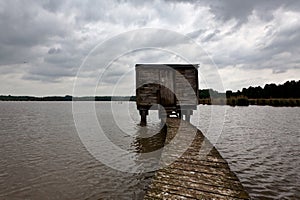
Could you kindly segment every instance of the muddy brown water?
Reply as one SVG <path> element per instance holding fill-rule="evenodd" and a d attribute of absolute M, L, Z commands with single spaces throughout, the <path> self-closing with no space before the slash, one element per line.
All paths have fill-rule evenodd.
<path fill-rule="evenodd" d="M 142 199 L 146 189 L 154 172 L 141 173 L 133 173 L 123 172 L 110 168 L 110 164 L 124 166 L 137 162 L 141 153 L 160 149 L 163 142 L 163 137 L 160 133 L 161 126 L 157 118 L 157 113 L 149 112 L 147 131 L 138 125 L 139 117 L 134 103 L 102 102 L 97 102 L 95 106 L 99 121 L 111 141 L 129 154 L 118 157 L 113 156 L 104 164 L 93 156 L 82 142 L 76 130 L 72 112 L 72 103 L 68 102 L 0 102 L 0 199 Z M 216 146 L 222 155 L 228 162 L 231 168 L 237 175 L 253 199 L 269 198 L 274 199 L 300 199 L 300 134 L 299 130 L 300 108 L 278 108 L 266 106 L 235 107 L 221 106 L 200 106 L 192 118 L 192 123 L 198 127 L 209 138 L 216 142 Z M 210 135 L 214 122 L 211 121 L 212 107 L 216 113 L 221 113 L 223 121 L 221 134 Z M 160 157 L 158 153 L 155 158 L 148 160 L 155 166 Z M 100 149 L 105 154 L 110 155 L 110 149 Z M 146 139 L 149 135 L 153 135 L 150 139 Z"/>

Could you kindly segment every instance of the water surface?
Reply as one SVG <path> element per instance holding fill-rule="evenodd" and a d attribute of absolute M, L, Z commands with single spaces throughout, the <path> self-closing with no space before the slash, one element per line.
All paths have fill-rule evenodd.
<path fill-rule="evenodd" d="M 0 199 L 142 199 L 144 192 L 151 180 L 152 173 L 128 173 L 115 170 L 96 160 L 83 145 L 76 131 L 72 113 L 72 104 L 68 102 L 0 102 L 0 151 L 1 155 L 0 170 Z M 300 108 L 276 108 L 267 106 L 263 107 L 254 106 L 246 107 L 198 106 L 198 110 L 192 118 L 192 122 L 208 136 L 209 124 L 214 124 L 210 121 L 212 108 L 222 114 L 226 108 L 222 134 L 217 139 L 216 146 L 238 176 L 250 194 L 255 199 L 267 198 L 274 199 L 300 199 L 300 184 L 299 180 L 300 168 L 300 135 L 299 130 Z M 132 161 L 139 162 L 139 153 L 152 151 L 160 148 L 163 142 L 163 136 L 159 134 L 161 127 L 155 112 L 150 113 L 147 129 L 142 129 L 139 125 L 139 116 L 134 103 L 96 102 L 96 111 L 100 122 L 108 133 L 108 138 L 121 148 L 127 151 Z M 126 165 L 129 160 L 116 157 L 109 162 Z M 103 154 L 110 154 L 110 149 L 103 150 Z M 110 111 L 113 104 L 114 116 Z M 144 138 L 152 135 L 149 140 Z M 150 162 L 157 162 L 156 158 Z"/>
<path fill-rule="evenodd" d="M 280 107 L 260 106 L 238 107 L 232 107 L 226 106 L 223 130 L 216 144 L 217 148 L 225 159 L 229 162 L 230 167 L 237 175 L 253 199 L 300 199 L 300 133 L 299 129 L 300 119 L 300 107 Z M 198 126 L 205 134 L 209 128 L 208 126 L 212 110 L 211 106 L 198 106 L 198 120 L 192 122 Z M 224 107 L 220 106 L 215 106 L 215 110 L 219 109 L 221 114 Z M 211 135 L 205 135 L 209 138 Z"/>

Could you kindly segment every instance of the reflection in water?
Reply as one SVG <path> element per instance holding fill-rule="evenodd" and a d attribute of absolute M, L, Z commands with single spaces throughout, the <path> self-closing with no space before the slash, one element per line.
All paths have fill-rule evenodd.
<path fill-rule="evenodd" d="M 150 137 L 148 137 L 149 128 L 146 126 L 140 126 L 137 133 L 137 136 L 133 145 L 134 146 L 136 147 L 137 153 L 147 153 L 157 151 L 162 149 L 164 145 L 166 134 L 166 128 L 165 126 L 156 134 Z"/>
<path fill-rule="evenodd" d="M 143 196 L 151 182 L 152 177 L 154 176 L 155 172 L 160 166 L 160 159 L 163 149 L 165 139 L 166 135 L 166 127 L 157 126 L 156 132 L 159 132 L 149 137 L 149 133 L 153 133 L 153 128 L 154 127 L 150 128 L 146 126 L 143 127 L 139 126 L 137 130 L 136 137 L 132 145 L 136 150 L 137 155 L 135 161 L 137 166 L 139 166 L 139 170 L 143 172 L 142 175 L 143 173 L 144 188 L 143 186 L 144 191 Z"/>

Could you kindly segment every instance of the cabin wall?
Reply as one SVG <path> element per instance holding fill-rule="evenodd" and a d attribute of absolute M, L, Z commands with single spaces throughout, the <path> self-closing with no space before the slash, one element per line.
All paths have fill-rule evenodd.
<path fill-rule="evenodd" d="M 176 98 L 176 102 L 170 99 L 173 98 L 167 98 L 169 102 L 169 100 L 175 102 L 174 104 L 179 105 L 188 105 L 186 106 L 194 105 L 192 106 L 198 105 L 198 73 L 197 69 L 192 67 L 186 68 L 179 68 L 171 71 L 167 69 L 163 68 L 152 68 L 150 65 L 149 68 L 145 67 L 136 67 L 136 87 L 137 105 L 138 109 L 141 108 L 149 108 L 153 105 L 160 104 L 165 99 L 160 95 L 170 96 L 172 93 L 168 89 L 164 91 L 165 88 L 159 85 L 163 85 L 172 90 L 175 91 Z M 170 78 L 170 73 L 174 74 L 172 80 Z M 168 82 L 163 82 L 168 79 Z M 165 72 L 168 71 L 168 73 Z"/>
<path fill-rule="evenodd" d="M 175 75 L 174 70 L 166 69 L 160 69 L 160 85 L 159 96 L 160 104 L 165 106 L 166 107 L 173 107 L 176 105 L 175 96 L 175 91 L 176 93 L 174 86 L 175 88 Z"/>
<path fill-rule="evenodd" d="M 176 71 L 175 80 L 175 85 L 177 104 L 184 105 L 198 105 L 198 73 L 197 69 L 189 68 L 187 69 L 179 69 Z"/>
<path fill-rule="evenodd" d="M 136 89 L 137 101 L 136 99 L 138 107 L 140 106 L 144 106 L 149 107 L 153 105 L 158 103 L 159 99 L 158 98 L 158 92 L 160 88 L 159 84 L 160 82 L 160 76 L 159 69 L 155 69 L 137 68 L 136 71 L 136 83 L 137 91 Z"/>

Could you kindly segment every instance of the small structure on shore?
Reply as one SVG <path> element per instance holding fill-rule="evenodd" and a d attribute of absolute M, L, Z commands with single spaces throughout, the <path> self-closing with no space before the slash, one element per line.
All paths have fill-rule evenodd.
<path fill-rule="evenodd" d="M 160 119 L 164 120 L 172 115 L 179 118 L 183 118 L 183 114 L 186 121 L 190 121 L 190 117 L 198 104 L 198 64 L 136 64 L 136 98 L 137 108 L 141 116 L 141 125 L 146 125 L 146 117 L 148 114 L 149 110 L 158 110 Z"/>

